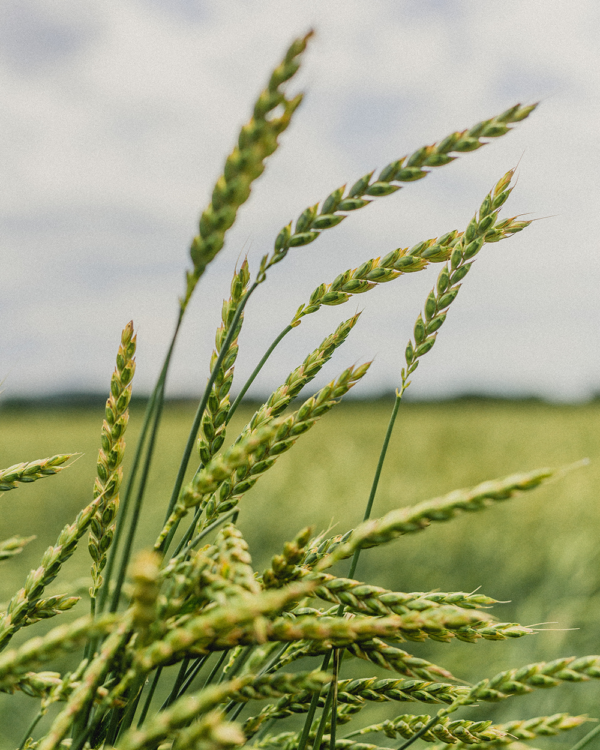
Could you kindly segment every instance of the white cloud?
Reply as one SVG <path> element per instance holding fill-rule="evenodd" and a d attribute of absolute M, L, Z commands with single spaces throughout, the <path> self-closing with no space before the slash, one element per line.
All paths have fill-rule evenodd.
<path fill-rule="evenodd" d="M 259 352 L 316 285 L 367 258 L 465 224 L 495 180 L 522 157 L 519 183 L 507 210 L 557 215 L 512 240 L 486 249 L 458 299 L 434 351 L 419 370 L 413 392 L 423 395 L 478 389 L 534 392 L 561 398 L 582 397 L 597 389 L 598 349 L 593 337 L 598 328 L 597 127 L 600 104 L 600 61 L 594 34 L 600 12 L 591 0 L 569 7 L 556 0 L 540 5 L 509 0 L 498 7 L 462 1 L 284 3 L 266 0 L 260 3 L 130 0 L 85 6 L 72 1 L 13 0 L 0 9 L 5 44 L 0 42 L 1 143 L 4 183 L 0 214 L 3 220 L 2 373 L 9 394 L 78 388 L 104 388 L 121 327 L 132 317 L 140 328 L 138 387 L 150 388 L 173 323 L 189 245 L 200 211 L 256 95 L 290 39 L 314 25 L 318 32 L 295 87 L 308 89 L 307 99 L 229 236 L 227 247 L 204 279 L 189 313 L 171 380 L 173 392 L 197 392 L 204 380 L 218 309 L 237 256 L 248 249 L 254 267 L 282 224 L 338 186 L 415 148 L 496 113 L 518 101 L 545 98 L 538 112 L 510 135 L 355 215 L 314 244 L 290 254 L 249 306 L 240 374 L 248 373 Z M 356 300 L 367 312 L 339 356 L 340 364 L 379 353 L 370 378 L 372 389 L 393 388 L 405 340 L 435 272 L 393 283 Z M 353 303 L 305 321 L 282 350 L 297 361 L 357 305 Z M 275 386 L 290 365 L 281 355 L 258 387 Z"/>

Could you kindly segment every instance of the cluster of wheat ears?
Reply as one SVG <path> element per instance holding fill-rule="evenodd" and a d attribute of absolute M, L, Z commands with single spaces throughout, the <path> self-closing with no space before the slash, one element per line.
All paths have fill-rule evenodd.
<path fill-rule="evenodd" d="M 458 709 L 600 676 L 600 656 L 570 657 L 508 670 L 471 686 L 459 682 L 447 670 L 398 647 L 409 641 L 500 640 L 528 636 L 533 629 L 496 620 L 487 611 L 496 601 L 482 593 L 396 592 L 355 579 L 360 552 L 468 511 L 477 511 L 532 489 L 563 471 L 546 468 L 492 481 L 372 518 L 377 486 L 400 402 L 420 361 L 432 347 L 463 282 L 484 245 L 509 238 L 531 222 L 498 217 L 511 192 L 512 170 L 499 179 L 466 228 L 367 261 L 317 288 L 274 341 L 233 403 L 230 396 L 245 305 L 275 264 L 372 202 L 506 133 L 536 107 L 517 105 L 497 116 L 421 149 L 334 191 L 283 228 L 252 278 L 247 261 L 234 271 L 230 298 L 224 302 L 208 382 L 197 411 L 155 548 L 131 555 L 163 406 L 166 377 L 176 338 L 190 299 L 205 270 L 225 244 L 223 240 L 303 97 L 287 97 L 284 88 L 297 71 L 310 34 L 293 42 L 257 100 L 250 121 L 244 125 L 200 221 L 172 343 L 148 406 L 126 487 L 120 499 L 125 434 L 135 366 L 136 337 L 131 322 L 123 331 L 105 413 L 92 502 L 65 528 L 0 616 L 0 691 L 22 691 L 39 702 L 39 712 L 24 733 L 20 748 L 201 749 L 251 748 L 377 750 L 384 737 L 402 739 L 401 750 L 417 740 L 453 746 L 525 748 L 524 742 L 579 727 L 588 717 L 562 713 L 499 724 L 453 717 Z M 280 340 L 323 305 L 339 305 L 382 284 L 424 269 L 433 262 L 442 266 L 405 350 L 405 362 L 362 524 L 341 534 L 315 536 L 310 528 L 301 529 L 262 572 L 254 571 L 247 545 L 236 523 L 241 499 L 286 451 L 367 374 L 370 362 L 349 368 L 299 406 L 294 400 L 350 334 L 359 316 L 348 318 L 296 367 L 227 448 L 226 427 L 246 391 Z M 76 596 L 45 596 L 45 591 L 86 534 L 91 561 L 90 612 L 10 650 L 6 648 L 16 631 L 71 609 L 80 601 Z M 70 455 L 58 455 L 0 471 L 0 489 L 6 491 L 64 470 Z M 428 713 L 402 714 L 373 726 L 361 724 L 360 711 L 371 702 L 428 703 Z M 356 657 L 396 674 L 390 678 L 339 679 L 342 659 L 346 675 Z M 73 672 L 45 671 L 54 659 L 79 650 L 82 660 Z M 30 539 L 17 536 L 0 543 L 1 559 L 16 555 Z M 300 730 L 279 732 L 277 721 L 296 714 Z M 183 479 L 195 449 L 198 468 L 188 485 Z M 301 671 L 302 660 L 322 657 L 321 668 Z M 347 578 L 332 571 L 349 558 Z M 358 728 L 341 732 L 352 719 Z"/>

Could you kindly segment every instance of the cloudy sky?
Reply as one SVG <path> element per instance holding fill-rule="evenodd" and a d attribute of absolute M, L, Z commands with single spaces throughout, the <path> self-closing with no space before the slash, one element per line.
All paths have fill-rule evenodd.
<path fill-rule="evenodd" d="M 4 0 L 0 8 L 0 109 L 1 220 L 0 371 L 5 396 L 106 389 L 121 329 L 132 317 L 139 332 L 137 392 L 150 390 L 174 325 L 190 239 L 241 124 L 248 119 L 254 100 L 291 40 L 313 26 L 318 32 L 290 89 L 307 91 L 306 99 L 228 236 L 226 247 L 204 277 L 188 312 L 170 379 L 171 394 L 196 394 L 204 384 L 214 332 L 235 263 L 246 253 L 254 270 L 282 225 L 335 188 L 418 147 L 498 113 L 517 102 L 543 101 L 537 112 L 512 133 L 359 212 L 306 248 L 299 248 L 274 270 L 248 306 L 239 365 L 240 378 L 248 374 L 263 350 L 315 287 L 365 260 L 466 225 L 494 181 L 519 162 L 519 181 L 505 212 L 546 218 L 511 240 L 484 249 L 453 306 L 435 348 L 422 363 L 412 386 L 413 396 L 430 397 L 469 392 L 540 395 L 554 399 L 583 399 L 600 390 L 599 237 L 600 7 L 595 0 L 505 0 L 501 4 L 456 0 L 355 0 L 295 3 L 278 0 L 108 0 L 102 3 L 73 0 Z M 308 318 L 282 345 L 254 393 L 274 387 L 342 320 L 362 308 L 361 322 L 319 380 L 329 379 L 350 363 L 376 357 L 362 396 L 396 387 L 406 339 L 438 271 L 433 267 Z"/>

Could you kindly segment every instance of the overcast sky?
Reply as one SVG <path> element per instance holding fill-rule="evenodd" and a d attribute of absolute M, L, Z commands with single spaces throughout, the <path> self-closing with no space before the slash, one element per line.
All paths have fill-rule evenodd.
<path fill-rule="evenodd" d="M 53 0 L 4 0 L 0 8 L 0 111 L 1 219 L 0 374 L 6 396 L 107 389 L 121 328 L 132 318 L 139 332 L 137 388 L 140 393 L 152 388 L 173 327 L 198 217 L 259 91 L 291 40 L 313 26 L 317 32 L 291 90 L 306 90 L 306 99 L 228 236 L 226 246 L 203 279 L 188 312 L 171 375 L 170 394 L 197 394 L 205 381 L 214 332 L 235 262 L 247 252 L 253 271 L 283 225 L 336 188 L 419 147 L 499 113 L 516 102 L 543 101 L 537 112 L 510 134 L 353 215 L 310 246 L 293 250 L 249 303 L 238 369 L 240 379 L 249 373 L 263 350 L 317 285 L 368 259 L 466 225 L 486 193 L 504 172 L 519 162 L 519 181 L 504 214 L 550 215 L 513 239 L 484 248 L 450 312 L 435 348 L 422 362 L 411 387 L 415 398 L 464 393 L 535 394 L 555 399 L 583 399 L 600 390 L 599 238 L 600 6 L 595 0 L 505 0 L 499 4 L 461 0 L 331 0 L 327 2 L 166 0 Z M 274 387 L 342 320 L 363 308 L 362 320 L 316 384 L 324 383 L 350 363 L 376 357 L 362 396 L 397 386 L 405 343 L 437 273 L 435 266 L 307 318 L 284 342 L 254 393 Z"/>

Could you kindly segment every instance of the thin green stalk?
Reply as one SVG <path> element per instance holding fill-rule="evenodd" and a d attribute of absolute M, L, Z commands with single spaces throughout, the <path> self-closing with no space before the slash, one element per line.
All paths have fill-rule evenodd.
<path fill-rule="evenodd" d="M 47 712 L 41 709 L 36 716 L 26 731 L 24 738 L 19 746 L 18 750 L 24 750 L 27 741 L 31 736 L 37 725 L 44 715 Z"/>
<path fill-rule="evenodd" d="M 370 518 L 383 466 L 386 456 L 397 415 L 403 394 L 403 390 L 397 390 L 394 406 L 391 414 L 375 473 L 363 520 L 364 522 Z M 349 572 L 348 577 L 353 578 L 357 567 L 361 550 L 359 547 L 353 555 Z"/>
<path fill-rule="evenodd" d="M 600 724 L 593 729 L 571 748 L 571 750 L 582 750 L 590 742 L 600 733 Z"/>
<path fill-rule="evenodd" d="M 334 691 L 330 688 L 326 698 L 325 703 L 315 737 L 313 744 L 313 747 L 319 748 L 321 744 L 330 710 L 332 706 Z"/>
<path fill-rule="evenodd" d="M 161 675 L 163 670 L 162 666 L 157 669 L 141 712 L 137 725 L 138 729 L 142 725 L 146 717 L 148 712 Z"/>
<path fill-rule="evenodd" d="M 212 684 L 219 670 L 223 664 L 228 654 L 229 650 L 228 649 L 223 652 L 221 656 L 209 674 L 203 686 L 203 689 L 207 687 Z"/>
<path fill-rule="evenodd" d="M 189 689 L 191 685 L 198 675 L 200 671 L 208 659 L 210 654 L 205 655 L 205 656 L 197 658 L 196 662 L 188 671 L 185 676 L 185 681 L 181 688 L 177 697 L 179 697 L 185 693 Z"/>
<path fill-rule="evenodd" d="M 330 738 L 330 750 L 335 750 L 336 742 L 337 723 L 338 683 L 340 664 L 340 649 L 335 649 L 333 656 L 333 681 L 329 690 L 333 693 Z"/>
<path fill-rule="evenodd" d="M 317 708 L 320 695 L 320 691 L 316 691 L 313 695 L 305 721 L 303 730 L 297 750 L 305 750 L 306 744 L 307 744 L 313 719 Z M 321 671 L 326 671 L 328 667 L 331 656 L 331 652 L 328 652 L 325 656 L 321 667 Z"/>
<path fill-rule="evenodd" d="M 159 710 L 162 711 L 170 706 L 178 696 L 179 690 L 185 679 L 185 675 L 191 658 L 187 657 L 182 660 L 179 671 L 170 693 Z"/>
<path fill-rule="evenodd" d="M 198 507 L 194 510 L 194 514 L 190 525 L 177 546 L 172 556 L 175 557 L 187 546 L 191 539 L 198 520 L 202 510 Z"/>
<path fill-rule="evenodd" d="M 280 342 L 294 327 L 289 324 L 275 339 L 266 351 L 264 355 L 242 388 L 240 392 L 234 401 L 229 410 L 227 418 L 227 422 L 229 422 L 246 393 L 260 372 L 266 362 L 274 350 Z"/>
<path fill-rule="evenodd" d="M 201 401 L 198 407 L 189 435 L 165 517 L 165 524 L 169 517 L 178 499 L 203 415 L 207 405 L 214 382 L 221 366 L 228 352 L 229 346 L 236 334 L 237 324 L 250 297 L 260 282 L 254 282 L 240 302 L 230 326 L 230 329 L 221 347 L 221 351 L 210 376 Z M 178 527 L 177 522 L 161 545 L 160 551 L 163 555 L 168 548 Z"/>
<path fill-rule="evenodd" d="M 386 432 L 375 473 L 363 520 L 368 520 L 371 514 L 381 474 L 403 393 L 404 389 L 397 390 L 395 402 Z M 305 722 L 298 750 L 304 750 L 307 743 L 311 725 L 317 708 L 320 693 L 316 692 L 313 696 Z M 361 549 L 357 549 L 353 556 L 348 577 L 352 578 L 356 570 L 360 555 Z M 329 665 L 331 653 L 327 653 L 324 658 L 321 668 L 322 671 L 326 671 Z M 341 604 L 336 615 L 341 616 L 345 608 Z M 327 703 L 324 709 L 324 717 L 327 710 Z"/>
<path fill-rule="evenodd" d="M 133 722 L 141 696 L 145 679 L 145 675 L 139 675 L 133 684 L 129 693 L 132 697 L 129 703 L 119 726 L 117 724 L 119 712 L 115 710 L 115 721 L 113 721 L 112 726 L 109 730 L 108 742 L 114 744 L 122 734 L 122 733 L 130 728 Z"/>
<path fill-rule="evenodd" d="M 122 498 L 119 518 L 104 575 L 104 583 L 98 598 L 98 614 L 103 612 L 108 598 L 110 583 L 123 531 L 125 527 L 125 520 L 133 492 L 133 488 L 142 457 L 145 440 L 159 399 L 164 398 L 164 386 L 181 323 L 183 314 L 180 310 L 177 322 L 161 372 L 146 408 L 143 422 L 125 492 Z"/>

